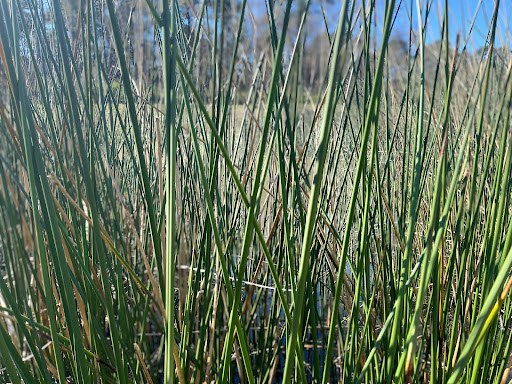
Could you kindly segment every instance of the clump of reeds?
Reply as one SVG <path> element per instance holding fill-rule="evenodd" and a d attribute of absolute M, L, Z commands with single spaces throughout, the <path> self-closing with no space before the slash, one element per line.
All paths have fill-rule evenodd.
<path fill-rule="evenodd" d="M 160 3 L 83 0 L 77 6 L 78 13 L 63 12 L 60 0 L 0 0 L 0 383 L 170 382 L 191 383 L 340 382 L 373 383 L 410 382 L 507 382 L 512 344 L 512 308 L 510 299 L 512 252 L 510 117 L 512 92 L 510 52 L 497 46 L 500 1 L 495 4 L 484 49 L 475 53 L 466 49 L 471 34 L 452 44 L 447 0 L 436 46 L 425 43 L 432 27 L 432 2 L 402 3 L 342 2 L 335 31 L 327 26 L 322 35 L 327 49 L 322 79 L 313 90 L 304 80 L 304 66 L 310 54 L 306 38 L 309 13 L 319 4 L 267 1 L 266 44 L 250 46 L 246 31 L 254 17 L 247 2 L 204 1 L 187 7 L 175 0 Z M 400 11 L 411 19 L 405 53 L 398 57 L 393 49 L 394 20 Z M 152 45 L 134 54 L 136 36 Z"/>

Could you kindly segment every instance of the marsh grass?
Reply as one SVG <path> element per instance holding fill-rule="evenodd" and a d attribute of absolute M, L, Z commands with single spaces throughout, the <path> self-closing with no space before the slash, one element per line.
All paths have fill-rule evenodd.
<path fill-rule="evenodd" d="M 387 2 L 377 10 L 375 2 L 342 2 L 336 30 L 326 28 L 322 34 L 329 52 L 321 82 L 314 88 L 304 85 L 305 64 L 311 52 L 306 43 L 311 3 L 267 2 L 266 52 L 250 46 L 244 34 L 253 14 L 245 0 L 230 8 L 219 0 L 194 5 L 191 19 L 180 2 L 133 2 L 128 18 L 122 18 L 124 3 L 80 1 L 77 15 L 63 13 L 60 0 L 0 0 L 0 275 L 0 383 L 72 382 L 169 383 L 361 382 L 503 383 L 509 379 L 512 338 L 512 309 L 510 297 L 512 258 L 510 115 L 512 95 L 510 52 L 497 45 L 500 3 L 496 1 L 484 49 L 474 52 L 467 49 L 472 34 L 450 42 L 447 0 L 438 44 L 426 45 L 425 37 L 433 27 L 432 2 Z M 397 53 L 393 34 L 397 12 L 409 13 L 409 38 L 404 51 Z M 135 38 L 150 38 L 152 51 L 138 58 L 132 53 Z M 139 17 L 138 33 L 131 24 Z"/>

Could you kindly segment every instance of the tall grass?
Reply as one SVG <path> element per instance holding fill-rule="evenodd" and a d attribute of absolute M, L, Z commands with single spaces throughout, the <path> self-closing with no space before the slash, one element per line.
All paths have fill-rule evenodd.
<path fill-rule="evenodd" d="M 0 0 L 0 275 L 0 383 L 71 382 L 169 383 L 364 382 L 501 383 L 510 381 L 512 342 L 512 248 L 510 118 L 512 95 L 510 51 L 500 46 L 500 1 L 495 4 L 483 50 L 471 51 L 472 28 L 453 45 L 448 0 L 439 27 L 433 20 L 433 2 L 341 2 L 335 30 L 327 23 L 321 36 L 330 50 L 317 88 L 305 84 L 305 64 L 311 52 L 308 35 L 316 2 L 265 1 L 268 44 L 251 46 L 246 35 L 255 28 L 251 2 L 202 1 L 187 11 L 179 1 L 152 2 L 79 1 L 77 15 L 64 11 L 60 0 Z M 397 14 L 409 16 L 408 42 L 400 57 L 393 45 Z M 150 40 L 152 50 L 137 58 L 133 53 L 135 39 Z M 437 44 L 426 44 L 431 32 L 441 37 Z"/>

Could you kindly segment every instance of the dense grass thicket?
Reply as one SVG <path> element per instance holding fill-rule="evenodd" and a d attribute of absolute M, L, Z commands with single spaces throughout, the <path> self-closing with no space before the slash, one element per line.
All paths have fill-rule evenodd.
<path fill-rule="evenodd" d="M 508 34 L 501 22 L 500 0 L 488 14 L 488 32 L 482 49 L 471 49 L 472 24 L 455 41 L 448 1 L 433 6 L 433 0 L 343 2 L 327 6 L 338 13 L 334 26 L 321 1 L 262 1 L 265 12 L 254 13 L 246 0 L 171 1 L 57 0 L 0 0 L 0 383 L 358 383 L 507 383 L 512 365 L 512 248 L 511 53 L 497 38 Z M 398 15 L 408 17 L 409 25 L 396 32 Z M 436 43 L 426 44 L 428 35 L 440 36 Z"/>

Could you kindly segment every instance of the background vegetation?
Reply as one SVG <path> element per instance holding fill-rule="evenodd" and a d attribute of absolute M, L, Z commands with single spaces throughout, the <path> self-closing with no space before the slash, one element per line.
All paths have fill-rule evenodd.
<path fill-rule="evenodd" d="M 512 334 L 511 276 L 512 249 L 510 117 L 512 92 L 510 50 L 496 38 L 507 33 L 500 21 L 500 1 L 496 1 L 483 48 L 470 50 L 473 24 L 454 41 L 448 1 L 439 7 L 440 23 L 433 23 L 433 1 L 367 1 L 361 2 L 265 1 L 257 12 L 246 0 L 169 2 L 121 1 L 0 0 L 0 343 L 0 382 L 137 383 L 395 382 L 504 383 L 509 381 Z M 399 13 L 409 18 L 405 29 L 394 34 Z M 427 44 L 429 33 L 440 38 Z"/>

